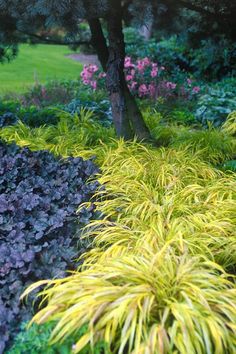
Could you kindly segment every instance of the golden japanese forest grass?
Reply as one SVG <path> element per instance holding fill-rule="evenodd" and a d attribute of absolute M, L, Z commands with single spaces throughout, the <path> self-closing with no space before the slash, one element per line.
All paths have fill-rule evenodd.
<path fill-rule="evenodd" d="M 79 147 L 84 156 L 99 155 L 97 160 L 100 164 L 101 172 L 98 179 L 103 187 L 97 194 L 96 205 L 103 217 L 90 223 L 83 234 L 91 240 L 93 249 L 83 256 L 85 261 L 78 271 L 63 279 L 41 281 L 29 287 L 24 296 L 40 285 L 47 285 L 42 292 L 44 305 L 32 320 L 38 324 L 56 319 L 57 324 L 52 334 L 52 341 L 63 341 L 67 336 L 74 335 L 79 328 L 87 323 L 88 331 L 73 345 L 73 352 L 78 353 L 90 342 L 91 350 L 99 340 L 106 341 L 111 353 L 160 354 L 232 354 L 236 352 L 236 290 L 235 283 L 236 255 L 236 185 L 235 174 L 223 172 L 212 166 L 235 154 L 235 140 L 227 122 L 223 130 L 191 132 L 187 133 L 187 128 L 170 127 L 170 141 L 167 147 L 159 148 L 134 142 L 126 143 L 121 140 L 113 140 L 108 143 L 96 141 L 93 149 L 88 145 L 82 148 L 81 140 L 74 148 L 68 145 L 65 154 L 80 154 Z M 35 136 L 42 139 L 40 147 L 46 144 L 42 134 L 53 134 L 48 131 L 30 130 L 23 138 L 19 130 L 25 128 L 18 126 L 13 134 L 13 128 L 6 128 L 0 135 L 9 141 L 15 140 L 20 144 L 24 138 L 28 146 L 36 143 Z M 167 128 L 156 128 L 156 136 L 167 132 Z M 58 146 L 48 139 L 51 151 Z M 189 137 L 186 144 L 184 136 Z M 221 142 L 214 140 L 221 138 Z"/>
<path fill-rule="evenodd" d="M 223 126 L 223 130 L 224 132 L 234 136 L 236 136 L 236 111 L 233 111 L 228 117 L 226 121 Z"/>
<path fill-rule="evenodd" d="M 28 147 L 33 150 L 46 149 L 57 155 L 66 156 L 82 156 L 86 158 L 93 156 L 97 156 L 96 160 L 99 165 L 103 163 L 106 146 L 112 147 L 116 147 L 115 133 L 113 128 L 105 128 L 93 120 L 93 113 L 87 110 L 82 110 L 80 116 L 71 117 L 69 113 L 56 109 L 59 119 L 59 123 L 55 126 L 50 125 L 37 128 L 31 128 L 21 122 L 14 126 L 10 126 L 0 129 L 0 138 L 8 142 L 14 142 L 23 147 Z M 211 163 L 216 164 L 232 159 L 236 156 L 236 139 L 234 138 L 235 126 L 235 112 L 231 114 L 222 129 L 201 130 L 191 129 L 188 127 L 176 125 L 167 125 L 163 122 L 159 113 L 148 111 L 145 114 L 145 119 L 153 137 L 157 142 L 157 146 L 168 146 L 177 149 L 181 149 L 186 148 L 191 154 L 196 152 L 203 160 Z"/>

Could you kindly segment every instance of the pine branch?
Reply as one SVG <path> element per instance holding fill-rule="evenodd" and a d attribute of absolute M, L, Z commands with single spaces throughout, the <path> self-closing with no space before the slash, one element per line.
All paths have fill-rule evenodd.
<path fill-rule="evenodd" d="M 221 14 L 219 13 L 214 12 L 207 9 L 203 7 L 201 7 L 195 4 L 188 1 L 183 0 L 179 0 L 179 4 L 187 9 L 197 12 L 204 15 L 216 18 L 221 18 Z"/>
<path fill-rule="evenodd" d="M 37 39 L 39 42 L 43 43 L 59 45 L 70 45 L 74 46 L 78 45 L 87 45 L 91 44 L 91 40 L 87 41 L 81 41 L 83 40 L 77 41 L 63 41 L 47 37 L 33 33 L 17 29 L 17 33 L 18 32 L 27 36 L 31 38 Z"/>

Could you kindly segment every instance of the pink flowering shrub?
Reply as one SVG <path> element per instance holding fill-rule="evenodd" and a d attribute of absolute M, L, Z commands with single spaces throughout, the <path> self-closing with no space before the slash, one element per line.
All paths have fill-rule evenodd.
<path fill-rule="evenodd" d="M 168 74 L 164 66 L 159 66 L 157 63 L 153 62 L 148 58 L 139 59 L 133 63 L 131 57 L 126 57 L 124 65 L 125 77 L 129 88 L 133 95 L 140 98 L 158 99 L 158 97 L 169 98 L 181 98 L 190 99 L 200 92 L 200 87 L 194 85 L 194 81 L 189 78 L 177 82 L 173 82 L 168 78 Z M 91 65 L 85 65 L 81 74 L 82 81 L 85 85 L 89 86 L 94 90 L 105 86 L 105 80 L 106 74 L 100 71 L 97 65 Z"/>
<path fill-rule="evenodd" d="M 100 87 L 103 83 L 104 79 L 106 76 L 106 74 L 105 73 L 100 71 L 98 66 L 94 64 L 90 64 L 88 65 L 84 65 L 83 70 L 81 73 L 81 76 L 83 84 L 84 84 L 91 87 L 94 91 L 95 90 Z"/>

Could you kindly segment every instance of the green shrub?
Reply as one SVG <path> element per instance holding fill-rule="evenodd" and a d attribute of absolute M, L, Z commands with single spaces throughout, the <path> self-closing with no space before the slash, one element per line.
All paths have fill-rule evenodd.
<path fill-rule="evenodd" d="M 236 51 L 236 43 L 222 36 L 216 40 L 208 39 L 202 40 L 199 47 L 189 51 L 190 66 L 195 75 L 202 79 L 218 80 L 226 76 L 232 75 L 236 73 L 236 65 L 235 61 Z"/>
<path fill-rule="evenodd" d="M 23 325 L 20 333 L 16 337 L 13 345 L 11 349 L 6 352 L 6 354 L 40 354 L 38 353 L 51 354 L 56 353 L 67 354 L 71 353 L 71 349 L 73 344 L 73 340 L 71 339 L 61 345 L 59 344 L 52 346 L 49 345 L 50 336 L 52 331 L 52 325 L 53 324 L 49 323 L 42 326 L 32 325 L 27 331 L 27 324 Z"/>
<path fill-rule="evenodd" d="M 235 172 L 236 172 L 236 160 L 228 160 L 230 161 L 226 161 L 223 165 L 223 167 L 225 170 L 229 170 Z"/>
<path fill-rule="evenodd" d="M 93 112 L 93 119 L 105 126 L 111 126 L 112 122 L 112 115 L 109 101 L 103 91 L 92 92 L 89 88 L 80 86 L 78 81 L 53 81 L 43 85 L 36 85 L 23 96 L 17 96 L 16 101 L 8 100 L 3 100 L 0 104 L 0 127 L 15 124 L 16 121 L 19 120 L 31 127 L 39 127 L 43 125 L 56 125 L 60 119 L 57 117 L 61 114 L 59 110 L 64 110 L 72 114 L 79 113 L 85 108 L 88 110 Z M 59 89 L 63 95 L 63 91 L 70 93 L 65 95 L 62 101 L 60 95 L 57 94 Z"/>
<path fill-rule="evenodd" d="M 84 22 L 82 22 L 78 24 L 78 31 L 79 39 L 86 42 L 87 40 L 88 44 L 83 44 L 79 46 L 79 49 L 80 53 L 89 54 L 96 54 L 96 52 L 90 42 L 91 34 L 91 32 L 88 23 Z M 73 47 L 72 45 L 72 49 L 77 49 L 77 46 Z"/>
<path fill-rule="evenodd" d="M 230 79 L 232 80 L 223 80 L 222 82 L 209 86 L 205 88 L 205 93 L 199 97 L 198 101 L 195 115 L 197 120 L 205 127 L 212 126 L 218 127 L 223 124 L 227 117 L 232 111 L 236 110 L 236 99 L 235 101 L 236 93 L 236 80 Z"/>
<path fill-rule="evenodd" d="M 170 121 L 174 123 L 185 125 L 190 125 L 195 123 L 195 118 L 194 114 L 189 111 L 190 110 L 184 109 L 186 110 L 181 110 L 176 108 L 176 109 L 173 110 L 169 116 Z"/>
<path fill-rule="evenodd" d="M 127 54 L 133 58 L 141 58 L 148 57 L 154 61 L 166 66 L 169 71 L 175 71 L 181 69 L 188 68 L 189 66 L 188 58 L 186 56 L 186 47 L 184 43 L 182 43 L 176 35 L 174 35 L 167 39 L 163 39 L 159 41 L 152 39 L 148 41 L 138 41 L 134 43 L 127 45 Z"/>
<path fill-rule="evenodd" d="M 68 338 L 65 342 L 61 343 L 50 344 L 50 339 L 55 323 L 49 323 L 39 326 L 34 324 L 27 329 L 27 323 L 24 323 L 20 332 L 15 339 L 14 343 L 10 350 L 6 351 L 6 354 L 45 354 L 70 354 L 72 351 L 73 345 L 75 341 L 72 336 Z M 100 342 L 94 347 L 93 352 L 87 347 L 82 350 L 80 354 L 109 354 L 104 343 Z M 85 326 L 78 331 L 77 336 L 80 337 L 86 333 L 87 327 Z"/>
<path fill-rule="evenodd" d="M 0 64 L 4 63 L 8 63 L 8 62 L 16 57 L 18 53 L 18 48 L 16 44 L 14 44 L 14 41 L 12 44 L 6 43 L 4 45 L 4 36 L 2 32 L 0 35 L 0 41 L 1 39 L 0 46 Z"/>
<path fill-rule="evenodd" d="M 11 99 L 18 100 L 23 106 L 27 107 L 34 106 L 42 108 L 43 107 L 54 106 L 54 105 L 62 107 L 63 105 L 67 105 L 69 103 L 74 99 L 80 99 L 83 101 L 93 101 L 98 102 L 108 97 L 105 91 L 98 91 L 94 92 L 88 88 L 83 86 L 80 80 L 54 80 L 48 82 L 44 84 L 37 83 L 23 95 L 16 95 L 12 97 L 12 95 L 8 95 L 5 99 Z"/>
<path fill-rule="evenodd" d="M 18 115 L 19 119 L 26 124 L 31 127 L 38 127 L 44 125 L 54 125 L 58 123 L 58 113 L 57 109 L 53 107 L 45 108 L 40 109 L 34 106 L 33 106 L 26 108 L 22 107 L 19 112 Z"/>
<path fill-rule="evenodd" d="M 52 107 L 40 108 L 35 106 L 25 107 L 19 104 L 13 105 L 10 103 L 8 106 L 8 102 L 4 102 L 0 110 L 1 114 L 0 115 L 0 127 L 9 125 L 13 125 L 20 120 L 26 124 L 31 127 L 38 127 L 44 125 L 54 125 L 58 123 L 58 110 L 56 107 Z"/>
<path fill-rule="evenodd" d="M 218 80 L 224 77 L 235 74 L 236 70 L 235 59 L 236 47 L 235 43 L 222 36 L 216 41 L 210 39 L 202 40 L 196 48 L 192 48 L 192 46 L 188 41 L 187 36 L 183 35 L 173 35 L 168 38 L 156 39 L 154 38 L 147 41 L 137 39 L 137 42 L 133 37 L 132 32 L 128 31 L 127 38 L 128 38 L 127 49 L 127 54 L 133 58 L 142 58 L 147 57 L 167 67 L 173 76 L 184 71 L 191 73 L 200 80 Z"/>
<path fill-rule="evenodd" d="M 13 113 L 17 113 L 19 111 L 20 107 L 20 102 L 19 102 L 16 100 L 0 100 L 0 115 L 4 115 L 2 114 L 9 112 Z"/>
<path fill-rule="evenodd" d="M 110 104 L 111 103 L 107 100 L 103 100 L 98 103 L 99 102 L 93 101 L 87 101 L 79 99 L 74 99 L 67 105 L 63 107 L 63 109 L 73 115 L 76 114 L 80 115 L 80 112 L 86 109 L 92 112 L 93 112 L 93 117 L 96 121 L 101 123 L 102 125 L 107 127 L 111 126 L 112 122 L 112 114 Z"/>
<path fill-rule="evenodd" d="M 50 81 L 45 84 L 35 83 L 35 85 L 27 92 L 24 95 L 20 96 L 20 100 L 24 106 L 28 106 L 35 105 L 33 106 L 43 107 L 51 105 L 61 104 L 65 104 L 71 101 L 76 95 L 77 91 L 79 87 L 79 80 L 68 80 L 66 81 Z"/>

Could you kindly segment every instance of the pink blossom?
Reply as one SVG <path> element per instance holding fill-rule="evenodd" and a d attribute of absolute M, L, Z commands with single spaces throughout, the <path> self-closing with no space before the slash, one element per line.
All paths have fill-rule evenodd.
<path fill-rule="evenodd" d="M 82 72 L 81 73 L 82 82 L 86 85 L 90 85 L 95 91 L 97 88 L 97 83 L 96 79 L 95 74 L 99 69 L 97 65 L 89 64 L 90 65 L 85 65 Z M 104 73 L 99 73 L 98 78 L 101 78 L 106 76 L 106 74 Z"/>
<path fill-rule="evenodd" d="M 81 73 L 82 80 L 87 80 L 91 79 L 93 74 L 89 69 L 89 67 L 85 66 L 84 65 L 83 71 Z"/>
<path fill-rule="evenodd" d="M 90 83 L 92 88 L 95 90 L 97 89 L 97 81 L 91 81 L 91 83 Z"/>
<path fill-rule="evenodd" d="M 158 73 L 158 69 L 157 68 L 153 68 L 151 72 L 151 76 L 152 78 L 156 77 Z"/>
<path fill-rule="evenodd" d="M 90 64 L 88 68 L 90 72 L 94 73 L 94 72 L 98 71 L 98 67 L 99 66 L 95 65 Z"/>
<path fill-rule="evenodd" d="M 126 81 L 130 81 L 134 78 L 133 77 L 132 75 L 126 75 Z"/>
<path fill-rule="evenodd" d="M 90 83 L 90 81 L 85 79 L 84 78 L 83 82 L 85 85 L 89 85 Z"/>
<path fill-rule="evenodd" d="M 195 94 L 199 93 L 200 89 L 200 87 L 199 86 L 195 86 L 194 88 L 193 86 L 192 92 Z"/>
<path fill-rule="evenodd" d="M 148 89 L 146 85 L 147 84 L 144 84 L 140 85 L 139 89 L 139 93 L 140 97 L 147 95 L 148 91 Z"/>
<path fill-rule="evenodd" d="M 149 88 L 149 93 L 152 98 L 154 98 L 156 93 L 156 89 L 155 84 L 151 83 L 150 85 L 149 83 L 148 90 Z"/>
<path fill-rule="evenodd" d="M 145 67 L 150 65 L 151 63 L 150 59 L 146 57 L 147 58 L 142 59 L 137 61 L 137 67 L 140 72 L 142 72 L 145 68 Z"/>
<path fill-rule="evenodd" d="M 189 78 L 187 78 L 187 82 L 189 86 L 192 84 L 192 80 Z"/>
<path fill-rule="evenodd" d="M 131 57 L 126 57 L 124 63 L 124 68 L 125 76 L 128 86 L 132 92 L 142 98 L 150 97 L 154 99 L 158 96 L 168 97 L 177 96 L 185 97 L 186 99 L 190 99 L 200 91 L 200 87 L 193 84 L 194 81 L 189 77 L 184 82 L 177 84 L 173 82 L 164 80 L 166 78 L 160 78 L 158 74 L 167 69 L 163 66 L 160 66 L 156 63 L 152 62 L 149 58 L 142 58 L 132 63 Z M 81 74 L 81 79 L 84 85 L 90 86 L 95 91 L 102 83 L 102 79 L 106 77 L 106 73 L 100 71 L 97 65 L 91 64 L 89 65 L 85 65 Z M 41 94 L 44 94 L 43 89 Z"/>
<path fill-rule="evenodd" d="M 106 77 L 106 73 L 102 72 L 100 73 L 99 73 L 98 77 L 101 78 L 102 78 Z"/>
<path fill-rule="evenodd" d="M 140 72 L 142 72 L 144 69 L 144 65 L 142 60 L 138 60 L 137 63 L 137 67 Z"/>
<path fill-rule="evenodd" d="M 143 64 L 146 66 L 150 64 L 151 62 L 149 58 L 145 57 L 143 60 Z"/>
<path fill-rule="evenodd" d="M 125 58 L 124 67 L 127 68 L 134 67 L 133 63 L 132 65 L 131 57 L 127 57 Z"/>
<path fill-rule="evenodd" d="M 131 89 L 135 89 L 135 88 L 137 84 L 137 82 L 133 81 L 131 84 Z"/>
<path fill-rule="evenodd" d="M 170 82 L 166 82 L 166 87 L 169 89 L 175 89 L 177 85 L 174 83 Z"/>
<path fill-rule="evenodd" d="M 42 96 L 45 97 L 46 97 L 46 88 L 43 86 L 42 85 L 41 92 Z"/>

